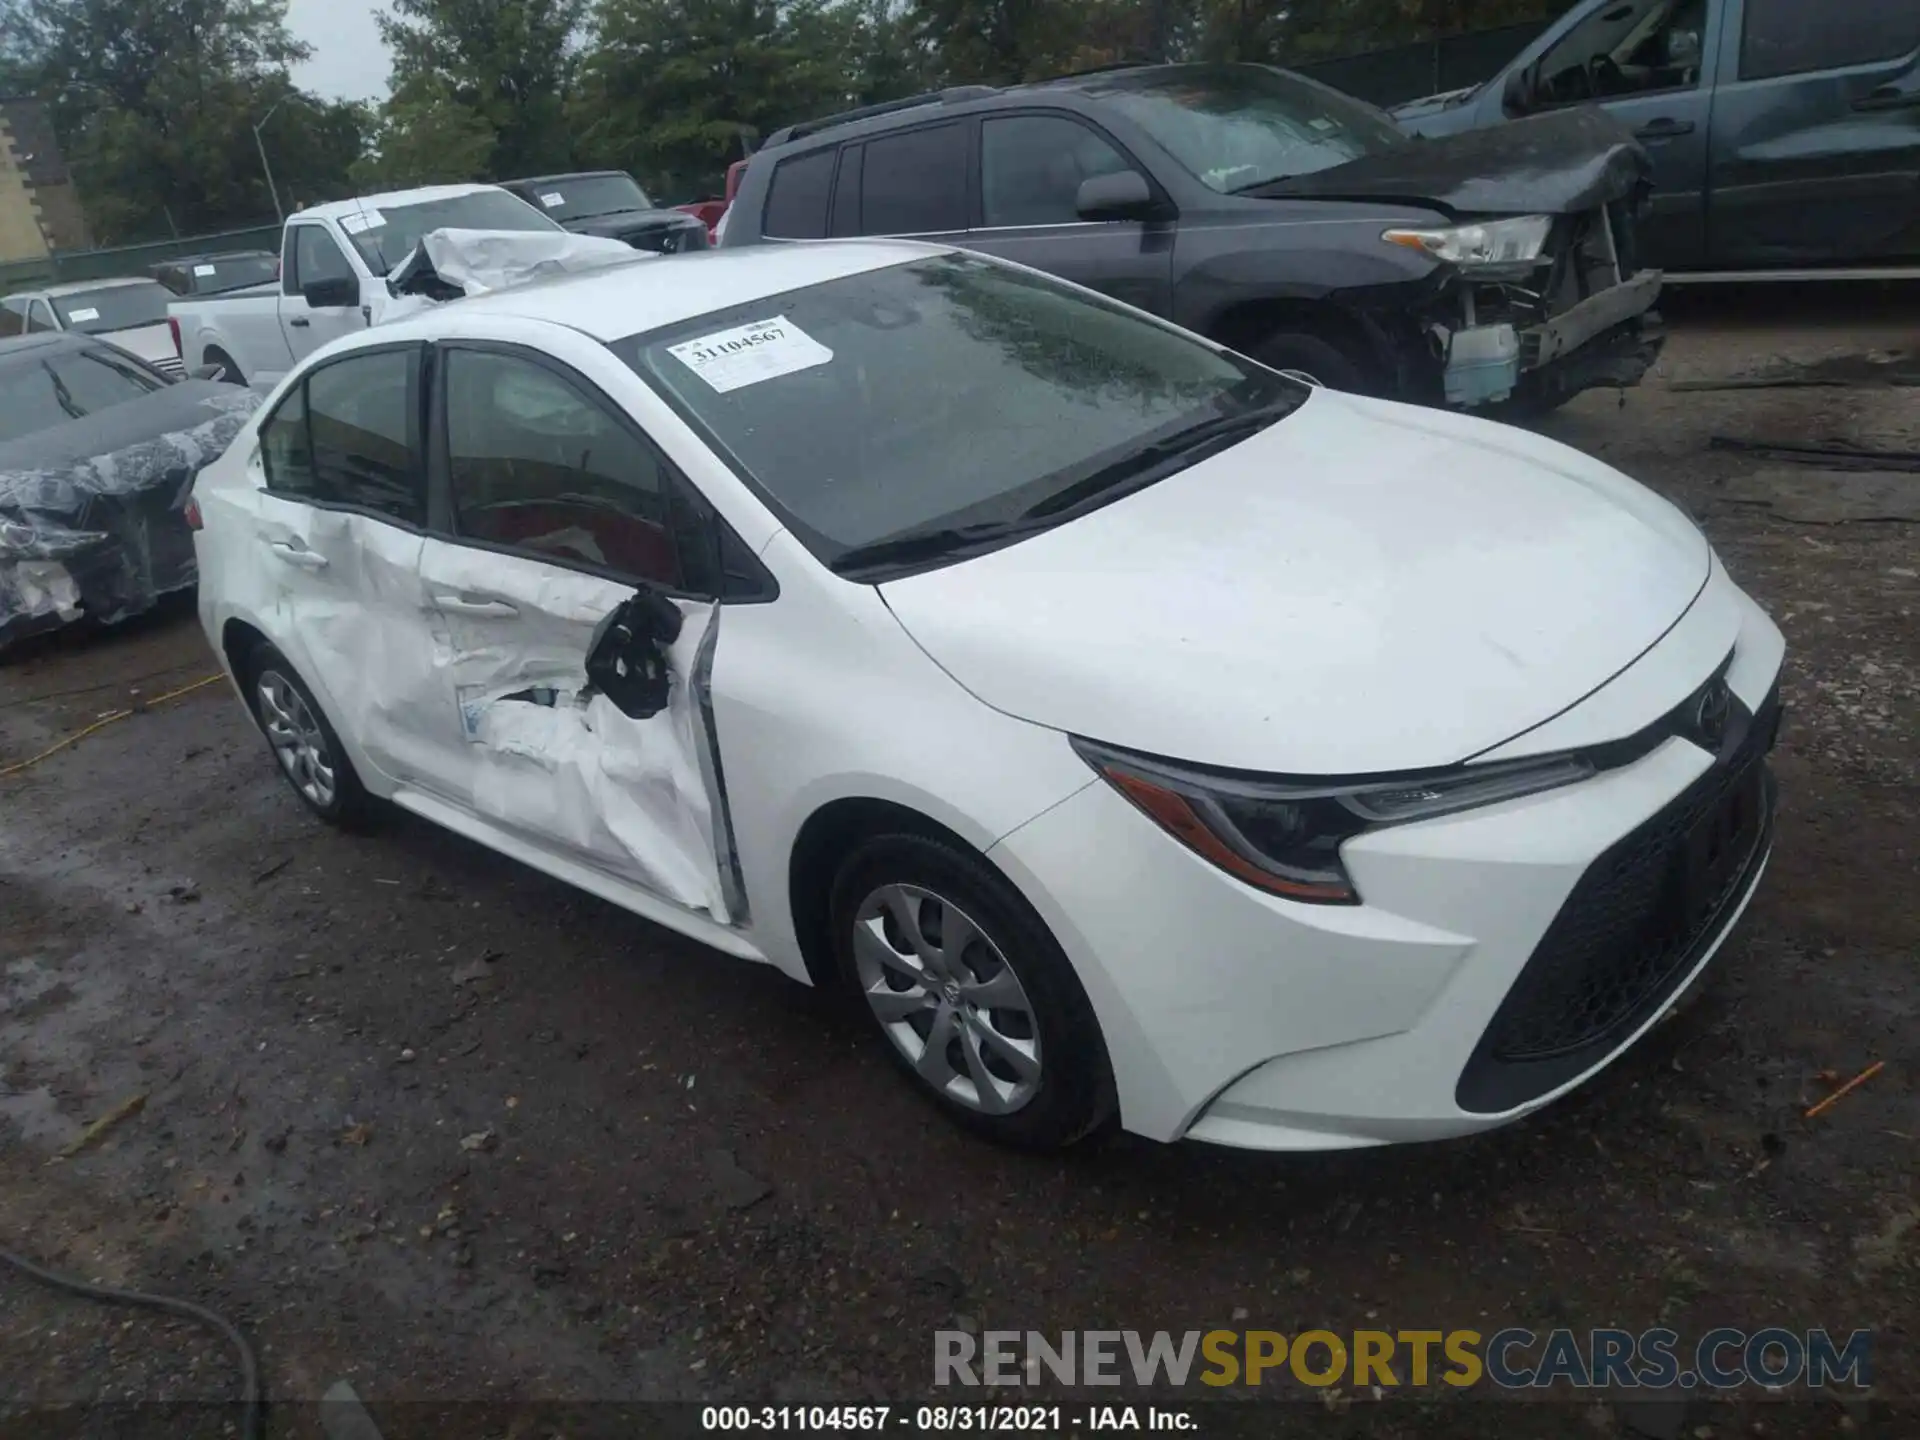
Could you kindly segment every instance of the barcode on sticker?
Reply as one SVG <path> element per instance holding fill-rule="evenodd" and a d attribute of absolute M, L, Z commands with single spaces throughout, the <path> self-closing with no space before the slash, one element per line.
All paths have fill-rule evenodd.
<path fill-rule="evenodd" d="M 793 324 L 786 316 L 780 315 L 668 347 L 668 352 L 720 394 L 830 362 L 834 353 Z"/>
<path fill-rule="evenodd" d="M 197 277 L 210 277 L 215 275 L 217 269 L 211 264 L 198 264 L 193 267 L 193 274 Z"/>
<path fill-rule="evenodd" d="M 68 311 L 70 323 L 82 323 L 98 319 L 99 313 L 96 308 L 79 308 Z"/>

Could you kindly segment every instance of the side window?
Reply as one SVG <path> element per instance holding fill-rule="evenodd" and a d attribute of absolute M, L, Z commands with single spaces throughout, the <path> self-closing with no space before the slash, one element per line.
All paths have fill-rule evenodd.
<path fill-rule="evenodd" d="M 263 467 L 269 490 L 282 495 L 305 499 L 316 498 L 316 493 L 307 421 L 306 384 L 293 388 L 259 431 Z"/>
<path fill-rule="evenodd" d="M 770 237 L 801 239 L 822 238 L 826 235 L 828 200 L 836 150 L 829 148 L 781 161 L 775 168 L 770 180 L 762 233 Z"/>
<path fill-rule="evenodd" d="M 39 332 L 52 331 L 57 328 L 51 308 L 45 301 L 35 300 L 29 306 L 26 329 L 30 332 Z"/>
<path fill-rule="evenodd" d="M 981 132 L 981 177 L 983 225 L 990 227 L 1060 224 L 1078 221 L 1076 201 L 1080 184 L 1088 178 L 1131 168 L 1123 156 L 1096 132 L 1076 121 L 1059 116 L 1026 115 L 984 119 Z"/>
<path fill-rule="evenodd" d="M 1744 81 L 1894 60 L 1920 49 L 1920 6 L 1896 0 L 1784 0 L 1747 0 L 1741 40 L 1740 75 Z"/>
<path fill-rule="evenodd" d="M 425 524 L 425 482 L 418 422 L 420 351 L 412 348 L 352 355 L 311 372 L 305 384 L 309 450 L 315 497 L 370 510 L 416 526 Z"/>
<path fill-rule="evenodd" d="M 869 235 L 893 235 L 957 231 L 967 229 L 966 178 L 966 128 L 961 123 L 949 123 L 872 139 L 866 143 L 861 188 L 861 231 Z"/>
<path fill-rule="evenodd" d="M 319 281 L 352 278 L 354 273 L 344 254 L 322 226 L 315 224 L 296 226 L 294 248 L 296 289 Z"/>
<path fill-rule="evenodd" d="M 715 554 L 704 507 L 652 449 L 600 401 L 551 369 L 515 355 L 455 349 L 445 355 L 447 450 L 455 532 L 462 536 L 548 556 L 561 563 L 584 563 L 676 590 L 718 594 Z"/>
<path fill-rule="evenodd" d="M 1699 84 L 1707 0 L 1630 0 L 1621 4 L 1601 4 L 1583 18 L 1536 62 L 1537 88 L 1528 109 L 1537 110 L 1563 105 L 1603 101 L 1645 93 L 1695 88 Z"/>
<path fill-rule="evenodd" d="M 25 328 L 25 303 L 11 300 L 0 300 L 0 337 L 9 337 L 21 334 Z"/>

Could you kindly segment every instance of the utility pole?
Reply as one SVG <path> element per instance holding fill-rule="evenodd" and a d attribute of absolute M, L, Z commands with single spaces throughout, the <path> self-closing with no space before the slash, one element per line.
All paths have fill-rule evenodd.
<path fill-rule="evenodd" d="M 277 221 L 284 224 L 285 217 L 262 138 L 262 128 L 286 101 L 287 97 L 283 96 L 252 127 L 257 148 L 276 213 Z"/>

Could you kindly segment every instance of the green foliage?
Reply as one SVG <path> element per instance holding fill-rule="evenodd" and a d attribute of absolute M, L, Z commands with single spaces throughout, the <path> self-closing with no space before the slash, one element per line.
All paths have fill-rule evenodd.
<path fill-rule="evenodd" d="M 383 109 L 380 154 L 393 147 L 428 162 L 434 137 L 451 146 L 441 178 L 506 178 L 569 167 L 572 148 L 564 108 L 576 65 L 569 42 L 583 20 L 586 0 L 392 0 L 392 14 L 379 17 L 380 30 L 393 54 L 392 98 Z M 483 131 L 492 139 L 478 165 L 472 162 Z M 407 138 L 416 126 L 422 133 L 417 141 Z"/>
<path fill-rule="evenodd" d="M 597 166 L 631 169 L 648 189 L 675 203 L 716 192 L 726 165 L 779 125 L 889 94 L 908 93 L 919 78 L 905 31 L 887 31 L 884 5 L 828 4 L 818 0 L 599 0 L 592 17 L 590 41 L 569 111 L 580 158 Z M 862 55 L 880 63 L 871 77 L 858 73 Z"/>
<path fill-rule="evenodd" d="M 10 58 L 24 90 L 47 99 L 94 232 L 104 242 L 142 240 L 257 223 L 274 209 L 252 127 L 273 112 L 262 131 L 283 199 L 323 200 L 343 191 L 348 166 L 361 150 L 365 116 L 356 104 L 322 101 L 292 87 L 286 68 L 308 54 L 285 28 L 285 0 L 175 0 L 162 7 L 147 0 L 17 0 L 10 15 Z"/>
<path fill-rule="evenodd" d="M 1555 14 L 1569 0 L 394 0 L 379 25 L 392 55 L 392 96 L 377 107 L 323 101 L 293 88 L 287 70 L 307 53 L 286 31 L 286 0 L 0 0 L 0 89 L 47 97 L 94 228 L 105 239 L 135 239 L 253 222 L 273 212 L 252 128 L 272 111 L 260 131 L 284 202 L 312 202 L 359 190 L 463 179 L 502 179 L 579 167 L 627 169 L 668 204 L 720 193 L 725 168 L 782 124 L 952 83 L 1007 83 L 1124 59 L 1164 57 L 1297 63 Z"/>
<path fill-rule="evenodd" d="M 483 178 L 487 173 L 498 143 L 498 133 L 485 115 L 431 79 L 419 79 L 387 101 L 370 131 L 370 150 L 351 165 L 349 173 L 355 190 L 361 193 Z"/>

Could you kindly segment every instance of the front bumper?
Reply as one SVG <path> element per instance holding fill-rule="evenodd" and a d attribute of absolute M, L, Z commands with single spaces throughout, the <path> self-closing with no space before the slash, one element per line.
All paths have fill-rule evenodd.
<path fill-rule="evenodd" d="M 1620 852 L 1691 804 L 1728 760 L 1675 736 L 1635 762 L 1565 789 L 1360 837 L 1342 852 L 1365 903 L 1347 907 L 1298 905 L 1239 884 L 1162 833 L 1108 786 L 1096 782 L 1004 839 L 991 855 L 1033 900 L 1076 966 L 1103 1027 L 1126 1128 L 1159 1140 L 1189 1138 L 1273 1150 L 1341 1148 L 1460 1135 L 1517 1119 L 1580 1084 L 1644 1034 L 1702 971 L 1753 893 L 1769 851 L 1763 831 L 1735 869 L 1724 896 L 1694 929 L 1594 1026 L 1563 1035 L 1566 1045 L 1512 1043 L 1511 996 L 1553 1014 L 1581 989 L 1545 942 L 1562 916 L 1582 914 L 1581 892 Z M 1732 650 L 1726 682 L 1748 712 L 1760 712 L 1775 686 L 1784 645 L 1770 620 L 1727 583 L 1739 604 L 1706 607 L 1716 623 L 1679 624 L 1661 646 L 1680 645 L 1696 658 L 1695 684 Z M 1636 684 L 1638 664 L 1608 686 Z M 1680 697 L 1666 693 L 1654 713 L 1665 713 Z"/>
<path fill-rule="evenodd" d="M 1516 399 L 1529 405 L 1556 404 L 1585 389 L 1603 385 L 1625 388 L 1637 385 L 1656 360 L 1665 341 L 1664 329 L 1653 309 L 1664 280 L 1660 271 L 1645 271 L 1573 305 L 1537 325 L 1519 329 L 1509 322 L 1454 330 L 1448 338 L 1441 388 L 1449 406 L 1470 407 Z"/>

